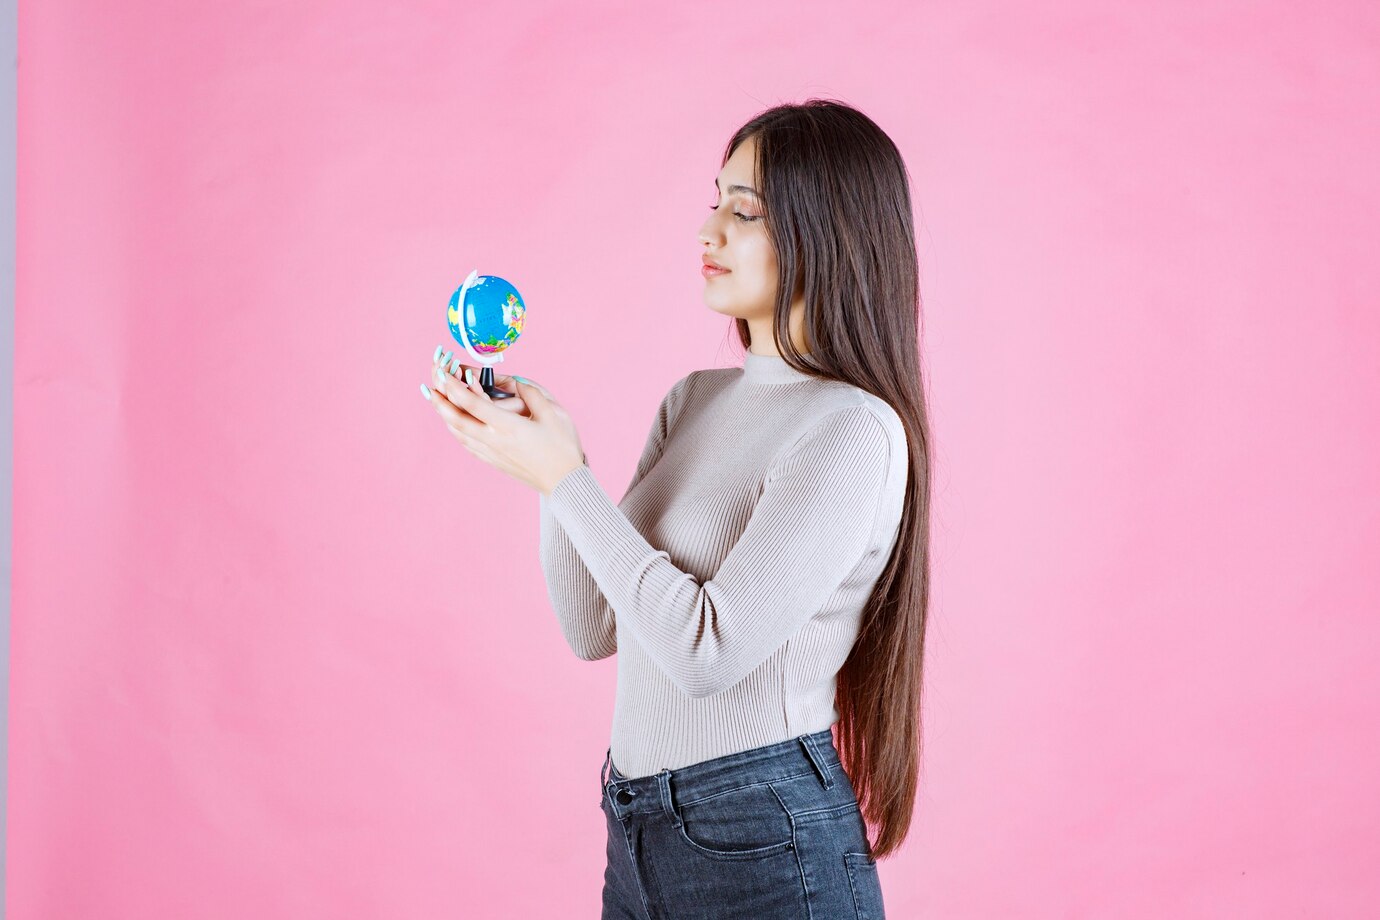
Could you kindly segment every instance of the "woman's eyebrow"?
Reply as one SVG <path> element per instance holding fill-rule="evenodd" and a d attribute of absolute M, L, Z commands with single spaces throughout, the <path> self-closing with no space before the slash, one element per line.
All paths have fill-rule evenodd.
<path fill-rule="evenodd" d="M 741 192 L 746 193 L 755 197 L 760 198 L 761 197 L 757 191 L 750 187 L 742 185 L 729 185 L 728 190 L 729 194 Z M 719 188 L 719 181 L 716 176 L 714 183 L 717 191 Z"/>

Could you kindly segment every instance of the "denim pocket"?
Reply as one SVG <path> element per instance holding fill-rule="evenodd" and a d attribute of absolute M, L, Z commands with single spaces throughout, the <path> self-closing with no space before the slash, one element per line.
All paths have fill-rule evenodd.
<path fill-rule="evenodd" d="M 794 848 L 794 822 L 788 810 L 768 782 L 751 784 L 675 805 L 680 820 L 679 835 L 695 849 L 706 856 L 722 859 L 754 859 L 786 851 Z"/>
<path fill-rule="evenodd" d="M 869 853 L 859 852 L 845 852 L 843 856 L 848 875 L 854 906 L 856 920 L 884 920 L 883 903 L 877 864 Z"/>

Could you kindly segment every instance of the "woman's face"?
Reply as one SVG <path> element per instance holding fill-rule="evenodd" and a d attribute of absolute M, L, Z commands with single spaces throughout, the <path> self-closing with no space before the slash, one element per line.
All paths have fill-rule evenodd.
<path fill-rule="evenodd" d="M 761 203 L 755 194 L 754 173 L 756 158 L 756 142 L 750 138 L 734 151 L 717 177 L 713 209 L 699 231 L 702 254 L 727 269 L 725 273 L 704 278 L 704 300 L 707 306 L 723 315 L 771 324 L 777 286 L 777 265 L 775 253 L 766 230 Z"/>

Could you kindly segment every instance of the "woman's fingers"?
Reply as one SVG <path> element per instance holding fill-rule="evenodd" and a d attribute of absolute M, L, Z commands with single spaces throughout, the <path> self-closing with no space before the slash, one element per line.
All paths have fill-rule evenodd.
<path fill-rule="evenodd" d="M 465 366 L 461 361 L 459 353 L 453 351 L 443 351 L 442 346 L 438 346 L 433 355 L 433 364 L 438 367 L 444 365 L 450 374 L 459 377 Z"/>
<path fill-rule="evenodd" d="M 457 383 L 489 398 L 496 406 L 524 417 L 530 417 L 530 409 L 517 392 L 517 386 L 512 375 L 494 374 L 494 387 L 511 395 L 507 398 L 494 400 L 485 394 L 480 383 L 481 368 L 462 363 L 455 353 L 445 351 L 438 345 L 433 355 L 433 375 L 439 371 L 446 373 L 455 378 Z"/>
<path fill-rule="evenodd" d="M 480 369 L 462 363 L 457 355 L 452 351 L 443 351 L 441 346 L 437 346 L 436 350 L 433 354 L 433 364 L 434 370 L 442 370 L 452 376 L 462 385 L 469 385 L 471 377 L 478 388 Z"/>

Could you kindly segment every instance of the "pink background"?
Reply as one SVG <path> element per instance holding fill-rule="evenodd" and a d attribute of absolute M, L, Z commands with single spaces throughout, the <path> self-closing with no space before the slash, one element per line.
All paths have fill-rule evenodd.
<path fill-rule="evenodd" d="M 528 333 L 500 369 L 541 380 L 573 412 L 598 479 L 619 498 L 664 389 L 691 368 L 740 364 L 726 321 L 702 305 L 697 242 L 723 145 L 736 125 L 771 103 L 834 95 L 871 114 L 902 148 L 914 182 L 936 454 L 934 606 L 929 636 L 923 785 L 908 846 L 880 869 L 890 918 L 1355 918 L 1380 912 L 1377 441 L 1380 435 L 1378 14 L 1373 3 L 1013 3 L 767 4 L 120 3 L 46 0 L 20 6 L 14 569 L 7 908 L 11 919 L 597 917 L 605 852 L 598 778 L 610 726 L 616 662 L 581 663 L 562 641 L 537 564 L 537 493 L 469 457 L 418 394 L 444 332 L 444 301 L 472 267 L 514 279 L 531 307 Z"/>

